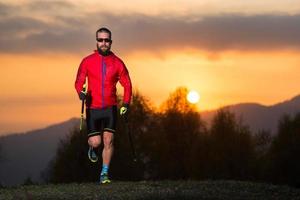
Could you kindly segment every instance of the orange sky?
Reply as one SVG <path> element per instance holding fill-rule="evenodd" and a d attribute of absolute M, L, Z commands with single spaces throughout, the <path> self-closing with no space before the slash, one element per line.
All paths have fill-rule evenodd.
<path fill-rule="evenodd" d="M 257 1 L 244 3 L 229 0 L 227 5 L 232 5 L 232 15 L 230 8 L 223 5 L 218 6 L 218 0 L 200 4 L 193 1 L 179 2 L 183 7 L 173 5 L 168 9 L 160 6 L 165 2 L 155 1 L 150 5 L 139 3 L 133 5 L 140 6 L 139 12 L 135 12 L 133 6 L 126 7 L 121 3 L 113 9 L 107 9 L 103 12 L 93 6 L 96 1 L 91 1 L 79 10 L 80 1 L 64 1 L 37 5 L 29 1 L 23 1 L 22 7 L 20 3 L 0 3 L 0 13 L 4 13 L 0 20 L 1 31 L 0 48 L 1 74 L 0 85 L 2 89 L 0 113 L 0 134 L 27 131 L 67 120 L 72 117 L 80 117 L 80 103 L 73 87 L 78 65 L 82 58 L 90 53 L 95 48 L 94 33 L 100 24 L 108 25 L 113 31 L 113 51 L 122 58 L 129 70 L 134 86 L 156 106 L 163 102 L 176 87 L 182 86 L 199 91 L 201 98 L 197 105 L 200 110 L 214 109 L 225 105 L 244 102 L 254 102 L 270 105 L 289 99 L 299 94 L 300 76 L 299 36 L 300 28 L 295 26 L 299 18 L 299 5 L 291 1 L 283 6 L 279 0 L 273 8 L 268 6 L 255 10 L 261 4 Z M 9 9 L 20 8 L 19 14 L 10 14 Z M 195 8 L 201 9 L 208 8 L 199 16 Z M 32 19 L 28 15 L 29 11 L 38 13 Z M 41 11 L 44 5 L 49 8 L 43 16 Z M 162 15 L 163 12 L 172 13 L 169 17 Z M 96 16 L 104 16 L 100 19 L 91 21 Z M 145 9 L 144 5 L 147 5 L 154 9 Z M 266 5 L 274 3 L 266 0 Z M 265 20 L 266 24 L 260 22 Z"/>

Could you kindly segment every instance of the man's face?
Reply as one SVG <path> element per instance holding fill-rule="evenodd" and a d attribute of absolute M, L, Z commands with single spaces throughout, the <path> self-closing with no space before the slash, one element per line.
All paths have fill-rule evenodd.
<path fill-rule="evenodd" d="M 109 33 L 103 32 L 98 32 L 97 35 L 97 39 L 96 37 L 97 43 L 98 52 L 99 51 L 101 51 L 103 55 L 109 54 L 108 53 L 110 50 L 112 41 L 111 43 L 111 41 Z"/>

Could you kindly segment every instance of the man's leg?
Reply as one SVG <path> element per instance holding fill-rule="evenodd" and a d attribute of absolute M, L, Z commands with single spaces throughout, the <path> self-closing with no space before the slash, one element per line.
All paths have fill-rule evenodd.
<path fill-rule="evenodd" d="M 98 161 L 98 157 L 97 152 L 94 151 L 94 149 L 101 145 L 101 139 L 99 125 L 97 122 L 101 116 L 99 115 L 101 114 L 99 110 L 95 109 L 87 109 L 86 112 L 86 121 L 87 125 L 88 141 L 89 147 L 88 154 L 88 158 L 89 158 L 91 162 L 96 162 Z"/>
<path fill-rule="evenodd" d="M 103 138 L 103 142 L 104 146 L 102 154 L 103 162 L 100 180 L 101 183 L 109 183 L 110 181 L 108 177 L 109 166 L 110 164 L 114 149 L 113 143 L 115 130 L 116 130 L 117 110 L 117 106 L 113 106 L 106 109 L 106 120 L 104 121 Z"/>
<path fill-rule="evenodd" d="M 103 136 L 103 140 L 104 146 L 102 154 L 103 160 L 103 164 L 104 164 L 108 166 L 109 166 L 111 159 L 111 158 L 113 154 L 114 147 L 113 146 L 113 133 L 106 131 L 104 131 Z"/>
<path fill-rule="evenodd" d="M 103 162 L 102 169 L 100 177 L 100 182 L 103 183 L 110 183 L 110 181 L 108 175 L 109 167 L 110 163 L 113 153 L 114 148 L 113 145 L 113 133 L 106 131 L 104 131 L 103 136 L 103 140 L 104 146 L 102 154 Z"/>
<path fill-rule="evenodd" d="M 94 135 L 96 136 L 92 136 L 88 138 L 88 143 L 90 147 L 89 148 L 88 152 L 88 156 L 91 162 L 97 162 L 98 160 L 98 156 L 94 149 L 95 149 L 100 146 L 101 142 L 101 138 L 100 135 Z"/>

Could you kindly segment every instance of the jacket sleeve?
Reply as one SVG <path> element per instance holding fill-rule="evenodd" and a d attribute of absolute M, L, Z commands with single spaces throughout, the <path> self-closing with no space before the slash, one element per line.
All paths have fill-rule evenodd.
<path fill-rule="evenodd" d="M 81 62 L 77 72 L 77 76 L 75 82 L 75 88 L 78 94 L 79 95 L 82 90 L 84 84 L 86 79 L 87 73 L 87 69 L 85 60 L 81 60 L 83 61 Z"/>
<path fill-rule="evenodd" d="M 121 62 L 119 73 L 119 81 L 123 88 L 124 88 L 123 103 L 130 104 L 130 102 L 132 94 L 132 86 L 131 81 L 128 70 L 123 62 Z"/>

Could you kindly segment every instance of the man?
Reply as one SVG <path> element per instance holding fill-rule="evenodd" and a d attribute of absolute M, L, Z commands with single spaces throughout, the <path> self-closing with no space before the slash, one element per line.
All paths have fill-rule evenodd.
<path fill-rule="evenodd" d="M 76 90 L 79 96 L 80 100 L 86 100 L 86 118 L 87 124 L 89 149 L 88 154 L 89 159 L 93 162 L 97 162 L 98 158 L 96 148 L 100 146 L 102 139 L 104 146 L 102 153 L 102 170 L 100 174 L 100 183 L 110 183 L 109 177 L 108 175 L 109 167 L 114 148 L 113 145 L 113 140 L 116 129 L 117 109 L 117 104 L 116 85 L 118 80 L 124 89 L 123 105 L 120 109 L 120 114 L 125 115 L 127 114 L 132 93 L 132 86 L 128 71 L 123 61 L 119 58 L 111 51 L 112 39 L 112 35 L 110 30 L 104 27 L 96 30 L 97 49 L 90 55 L 84 58 L 81 63 L 78 70 L 75 85 Z M 87 92 L 81 91 L 87 77 L 88 87 Z"/>

